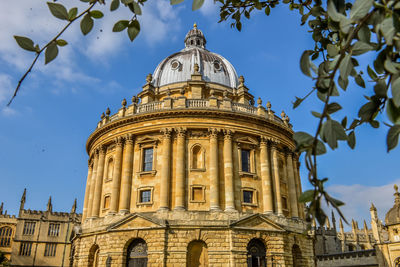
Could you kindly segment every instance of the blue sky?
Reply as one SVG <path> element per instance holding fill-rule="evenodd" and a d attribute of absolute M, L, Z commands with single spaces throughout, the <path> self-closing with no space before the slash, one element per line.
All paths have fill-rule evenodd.
<path fill-rule="evenodd" d="M 167 0 L 153 0 L 148 2 L 143 10 L 144 15 L 139 19 L 143 30 L 132 44 L 125 33 L 111 33 L 113 22 L 130 16 L 128 12 L 121 10 L 112 14 L 106 11 L 106 18 L 96 22 L 93 30 L 86 38 L 81 35 L 78 24 L 73 26 L 64 37 L 69 43 L 67 47 L 61 47 L 59 57 L 45 67 L 42 58 L 24 83 L 19 94 L 9 109 L 5 106 L 18 80 L 33 58 L 33 54 L 18 48 L 11 35 L 25 35 L 42 45 L 62 27 L 63 23 L 50 15 L 45 2 L 32 5 L 29 0 L 2 0 L 0 6 L 0 201 L 4 203 L 9 213 L 17 213 L 20 197 L 24 188 L 28 190 L 26 208 L 44 209 L 48 198 L 52 194 L 54 210 L 70 210 L 74 198 L 78 198 L 78 206 L 81 211 L 85 187 L 88 157 L 85 150 L 86 139 L 95 128 L 101 114 L 108 106 L 114 113 L 121 105 L 121 99 L 126 98 L 129 104 L 131 97 L 139 92 L 147 74 L 152 72 L 161 60 L 184 47 L 183 40 L 195 21 L 204 33 L 207 40 L 207 49 L 222 55 L 231 62 L 239 74 L 244 76 L 248 87 L 256 97 L 260 96 L 264 103 L 271 101 L 273 109 L 279 114 L 283 109 L 288 114 L 295 130 L 309 131 L 313 132 L 317 122 L 309 111 L 322 108 L 314 96 L 294 111 L 291 103 L 296 96 L 304 96 L 312 86 L 312 81 L 301 73 L 298 64 L 302 51 L 314 47 L 306 27 L 300 27 L 300 17 L 285 6 L 273 9 L 269 18 L 262 12 L 243 22 L 242 33 L 230 28 L 230 22 L 217 23 L 219 16 L 212 0 L 208 0 L 200 11 L 192 12 L 190 0 L 172 8 Z M 356 151 L 350 150 L 344 142 L 341 148 L 322 157 L 319 164 L 320 174 L 330 178 L 329 187 L 334 195 L 348 203 L 344 209 L 346 216 L 369 221 L 369 208 L 371 200 L 377 206 L 381 219 L 393 202 L 393 184 L 400 181 L 398 169 L 399 148 L 388 154 L 385 147 L 386 127 L 378 130 L 365 125 L 358 130 Z M 367 82 L 367 89 L 361 89 L 351 83 L 348 91 L 340 97 L 344 111 L 338 114 L 340 119 L 348 112 L 353 119 L 363 101 L 362 95 L 370 93 L 371 85 Z M 301 169 L 303 189 L 308 187 L 304 163 Z M 72 1 L 82 8 L 79 1 Z"/>

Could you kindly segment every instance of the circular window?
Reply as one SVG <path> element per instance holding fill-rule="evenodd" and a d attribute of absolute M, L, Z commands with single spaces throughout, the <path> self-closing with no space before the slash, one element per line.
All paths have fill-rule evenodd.
<path fill-rule="evenodd" d="M 178 69 L 180 67 L 181 63 L 177 60 L 173 60 L 171 63 L 171 68 L 174 70 Z"/>
<path fill-rule="evenodd" d="M 218 61 L 214 61 L 213 64 L 214 68 L 216 71 L 220 71 L 222 67 L 220 62 Z"/>

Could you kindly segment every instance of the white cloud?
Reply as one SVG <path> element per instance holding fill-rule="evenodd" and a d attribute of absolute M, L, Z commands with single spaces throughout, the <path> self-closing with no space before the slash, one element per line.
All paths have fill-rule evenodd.
<path fill-rule="evenodd" d="M 213 0 L 205 0 L 204 4 L 203 5 L 200 9 L 200 11 L 202 14 L 203 15 L 209 17 L 214 20 L 218 17 L 219 11 L 219 6 L 213 2 L 215 1 Z"/>
<path fill-rule="evenodd" d="M 12 83 L 11 76 L 4 74 L 0 74 L 0 115 L 9 116 L 16 114 L 15 110 L 9 107 L 6 107 L 6 104 L 12 95 L 13 91 L 13 87 Z"/>
<path fill-rule="evenodd" d="M 379 218 L 384 221 L 386 212 L 394 205 L 394 190 L 393 188 L 394 184 L 400 184 L 400 178 L 388 184 L 380 186 L 369 186 L 357 184 L 353 185 L 332 185 L 327 188 L 327 190 L 332 196 L 345 202 L 345 205 L 340 208 L 349 222 L 354 218 L 358 223 L 361 228 L 364 219 L 369 227 L 370 223 L 370 212 L 369 210 L 372 202 L 377 209 Z"/>

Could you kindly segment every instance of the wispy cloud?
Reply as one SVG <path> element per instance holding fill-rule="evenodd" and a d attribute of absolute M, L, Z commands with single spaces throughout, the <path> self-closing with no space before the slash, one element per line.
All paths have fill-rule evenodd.
<path fill-rule="evenodd" d="M 6 107 L 6 101 L 11 97 L 12 93 L 12 83 L 11 76 L 4 74 L 0 74 L 0 115 L 7 116 L 15 115 L 16 111 L 10 107 Z"/>
<path fill-rule="evenodd" d="M 346 203 L 341 209 L 347 219 L 351 221 L 353 218 L 358 221 L 361 227 L 363 220 L 365 220 L 369 226 L 370 218 L 370 208 L 372 203 L 376 206 L 379 218 L 384 221 L 386 212 L 394 205 L 394 190 L 393 188 L 394 184 L 400 184 L 400 178 L 388 184 L 379 186 L 369 186 L 357 184 L 351 185 L 332 185 L 327 188 L 327 191 L 335 197 Z"/>

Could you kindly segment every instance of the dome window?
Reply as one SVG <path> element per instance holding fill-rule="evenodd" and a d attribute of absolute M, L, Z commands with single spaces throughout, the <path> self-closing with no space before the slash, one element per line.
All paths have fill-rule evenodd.
<path fill-rule="evenodd" d="M 171 66 L 172 70 L 176 70 L 180 68 L 181 64 L 178 60 L 174 60 L 171 62 Z"/>
<path fill-rule="evenodd" d="M 213 62 L 214 69 L 215 71 L 219 71 L 223 68 L 222 67 L 220 62 L 216 60 L 216 61 Z"/>

